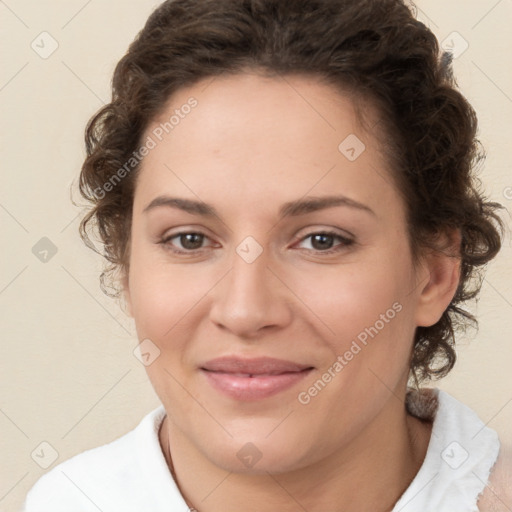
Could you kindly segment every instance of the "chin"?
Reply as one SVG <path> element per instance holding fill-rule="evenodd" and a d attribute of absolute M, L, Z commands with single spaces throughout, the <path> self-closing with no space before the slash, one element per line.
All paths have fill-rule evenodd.
<path fill-rule="evenodd" d="M 283 473 L 299 469 L 308 465 L 307 449 L 303 441 L 308 436 L 298 436 L 296 431 L 291 435 L 268 436 L 268 429 L 263 433 L 255 433 L 251 435 L 237 436 L 233 438 L 213 439 L 203 438 L 201 447 L 204 454 L 212 463 L 226 471 L 241 474 L 254 474 Z"/>

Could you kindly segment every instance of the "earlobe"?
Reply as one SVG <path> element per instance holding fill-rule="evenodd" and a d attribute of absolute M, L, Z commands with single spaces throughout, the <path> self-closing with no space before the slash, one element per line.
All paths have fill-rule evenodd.
<path fill-rule="evenodd" d="M 452 300 L 457 290 L 460 280 L 460 269 L 461 260 L 459 254 L 460 240 L 461 240 L 459 232 L 451 238 L 448 250 L 438 251 L 433 251 L 424 257 L 424 267 L 426 271 L 426 278 L 420 289 L 420 294 L 418 300 L 416 319 L 417 326 L 429 327 L 435 324 L 440 318 Z"/>

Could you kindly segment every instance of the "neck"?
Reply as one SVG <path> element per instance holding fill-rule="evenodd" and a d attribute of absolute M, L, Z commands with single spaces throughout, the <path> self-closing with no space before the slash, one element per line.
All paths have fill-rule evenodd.
<path fill-rule="evenodd" d="M 174 472 L 174 477 L 187 503 L 199 512 L 215 512 L 231 510 L 243 510 L 249 512 L 268 512 L 278 510 L 282 512 L 295 512 L 300 509 L 314 512 L 327 510 L 349 512 L 368 510 L 379 512 L 390 511 L 416 475 L 424 459 L 430 438 L 432 425 L 408 415 L 402 402 L 392 396 L 377 418 L 346 445 L 328 457 L 312 465 L 288 473 L 272 474 L 244 474 L 228 472 L 209 461 L 191 445 L 187 437 L 170 422 L 166 416 L 160 431 L 160 441 L 169 466 Z"/>

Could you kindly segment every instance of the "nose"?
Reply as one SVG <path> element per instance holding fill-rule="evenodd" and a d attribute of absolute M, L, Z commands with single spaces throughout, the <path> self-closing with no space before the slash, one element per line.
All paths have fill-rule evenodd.
<path fill-rule="evenodd" d="M 283 328 L 291 321 L 290 299 L 291 291 L 283 284 L 284 279 L 279 276 L 279 272 L 272 268 L 265 250 L 260 256 L 250 264 L 236 253 L 233 257 L 233 263 L 230 271 L 212 291 L 213 302 L 210 311 L 210 320 L 219 327 L 230 332 L 240 338 L 253 339 L 261 335 L 263 330 Z"/>

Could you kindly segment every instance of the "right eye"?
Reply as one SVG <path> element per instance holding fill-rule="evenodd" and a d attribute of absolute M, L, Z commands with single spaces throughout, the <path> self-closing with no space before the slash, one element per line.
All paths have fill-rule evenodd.
<path fill-rule="evenodd" d="M 163 237 L 159 243 L 163 245 L 166 249 L 179 254 L 193 254 L 199 250 L 203 249 L 202 245 L 205 240 L 209 239 L 204 233 L 196 232 L 183 231 Z M 172 241 L 176 239 L 182 248 L 176 246 Z"/>

